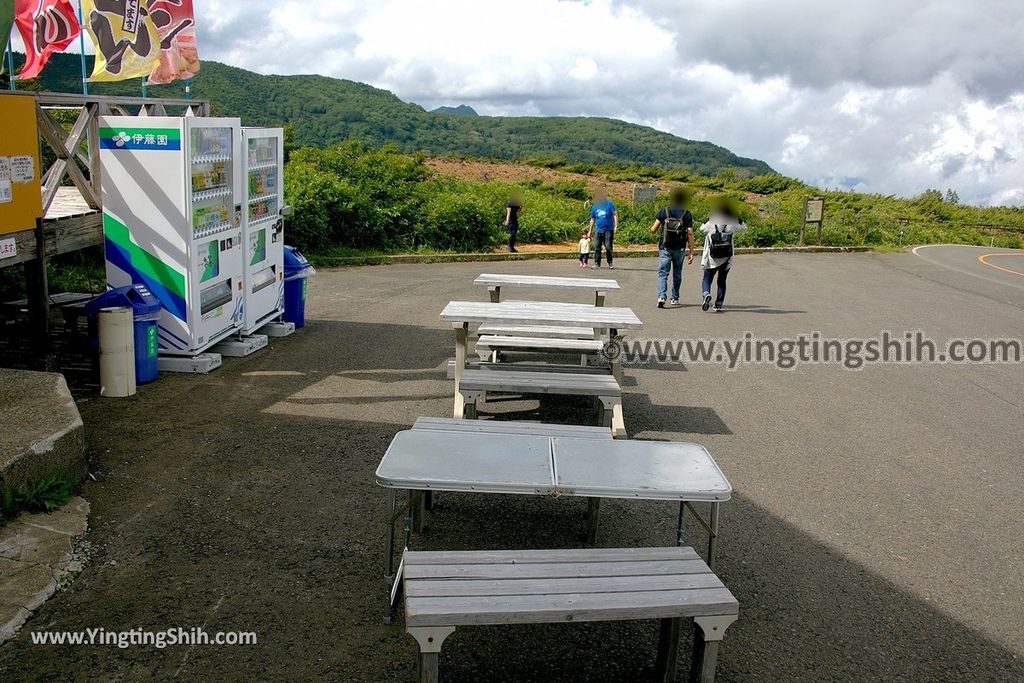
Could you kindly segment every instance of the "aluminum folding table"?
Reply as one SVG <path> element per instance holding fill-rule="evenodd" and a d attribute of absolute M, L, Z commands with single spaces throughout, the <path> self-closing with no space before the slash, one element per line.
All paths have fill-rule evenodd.
<path fill-rule="evenodd" d="M 404 513 L 406 548 L 423 512 L 419 505 L 424 491 L 588 497 L 593 500 L 604 498 L 679 501 L 676 545 L 685 545 L 683 518 L 688 508 L 708 532 L 708 565 L 714 568 L 717 546 L 720 503 L 730 499 L 732 487 L 708 451 L 699 444 L 416 430 L 398 432 L 376 470 L 376 481 L 389 492 L 386 574 L 394 598 L 402 570 L 394 571 L 395 523 Z M 693 507 L 694 503 L 710 503 L 710 515 L 706 521 Z M 592 504 L 588 524 L 596 533 L 598 507 Z M 407 504 L 399 507 L 399 491 L 409 491 Z"/>

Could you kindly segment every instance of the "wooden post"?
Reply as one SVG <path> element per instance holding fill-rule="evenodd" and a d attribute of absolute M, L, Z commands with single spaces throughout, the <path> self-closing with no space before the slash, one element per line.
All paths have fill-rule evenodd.
<path fill-rule="evenodd" d="M 419 655 L 419 667 L 420 683 L 438 683 L 439 679 L 438 666 L 439 652 L 421 652 Z"/>
<path fill-rule="evenodd" d="M 36 258 L 25 263 L 25 270 L 29 315 L 36 361 L 40 369 L 47 371 L 52 370 L 53 364 L 50 345 L 49 316 L 49 300 L 45 243 L 42 218 L 37 218 L 35 231 L 36 237 Z"/>
<path fill-rule="evenodd" d="M 466 366 L 467 340 L 468 334 L 468 323 L 453 323 L 456 337 L 456 352 L 454 368 L 455 391 L 454 398 L 454 408 L 453 413 L 455 418 L 464 418 L 464 413 L 465 405 L 463 396 L 459 390 L 461 378 Z"/>

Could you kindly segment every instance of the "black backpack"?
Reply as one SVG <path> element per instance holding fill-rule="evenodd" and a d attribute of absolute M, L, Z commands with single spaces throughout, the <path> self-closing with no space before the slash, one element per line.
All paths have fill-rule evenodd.
<path fill-rule="evenodd" d="M 667 246 L 670 241 L 674 244 L 680 244 L 685 245 L 687 241 L 686 237 L 687 229 L 683 222 L 686 215 L 686 210 L 682 209 L 680 214 L 677 218 L 672 216 L 672 207 L 665 207 L 666 217 L 663 223 L 663 228 L 662 243 Z"/>
<path fill-rule="evenodd" d="M 733 256 L 733 234 L 729 233 L 721 232 L 718 225 L 716 223 L 714 232 L 709 234 L 710 244 L 709 254 L 712 258 L 717 260 L 727 258 Z"/>

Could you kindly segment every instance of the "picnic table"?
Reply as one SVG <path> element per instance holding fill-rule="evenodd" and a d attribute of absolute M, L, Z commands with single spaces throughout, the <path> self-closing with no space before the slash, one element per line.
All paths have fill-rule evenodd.
<path fill-rule="evenodd" d="M 397 433 L 376 469 L 376 482 L 389 492 L 386 576 L 392 587 L 392 602 L 398 584 L 394 569 L 395 523 L 404 511 L 398 505 L 399 491 L 408 491 L 405 546 L 410 545 L 412 532 L 422 524 L 422 493 L 435 491 L 575 497 L 674 501 L 679 503 L 675 545 L 685 545 L 684 522 L 686 509 L 693 513 L 708 532 L 708 565 L 714 568 L 717 545 L 720 503 L 730 499 L 732 487 L 710 454 L 701 444 L 559 437 L 522 434 L 495 434 L 414 429 Z M 588 537 L 597 531 L 598 506 L 592 503 L 588 517 Z M 694 507 L 695 503 L 710 503 L 710 515 L 706 521 Z"/>
<path fill-rule="evenodd" d="M 459 389 L 459 383 L 467 366 L 467 345 L 469 324 L 574 326 L 594 328 L 596 336 L 603 337 L 607 330 L 608 342 L 618 338 L 618 330 L 629 329 L 640 330 L 644 325 L 630 308 L 602 307 L 568 303 L 548 302 L 521 302 L 491 303 L 460 301 L 452 301 L 441 311 L 441 319 L 450 323 L 456 334 L 454 417 L 462 417 L 464 413 L 464 401 Z M 612 359 L 616 377 L 621 377 L 618 356 Z"/>
<path fill-rule="evenodd" d="M 612 279 L 606 279 L 583 277 L 541 276 L 500 274 L 490 274 L 486 273 L 480 275 L 474 280 L 474 284 L 487 286 L 491 303 L 499 303 L 501 299 L 501 287 L 525 287 L 552 288 L 570 290 L 585 290 L 593 291 L 595 296 L 595 305 L 599 307 L 604 305 L 607 292 L 620 289 L 618 283 Z"/>

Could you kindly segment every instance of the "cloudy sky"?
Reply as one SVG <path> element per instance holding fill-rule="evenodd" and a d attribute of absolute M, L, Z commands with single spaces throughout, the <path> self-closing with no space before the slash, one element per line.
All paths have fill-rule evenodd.
<path fill-rule="evenodd" d="M 691 138 L 709 140 L 743 155 L 763 159 L 780 171 L 822 186 L 911 195 L 930 187 L 955 189 L 965 202 L 1024 205 L 1024 0 L 464 0 L 377 0 L 365 2 L 195 0 L 201 56 L 265 73 L 318 73 L 371 83 L 424 106 L 468 104 L 484 115 L 610 115 Z"/>

